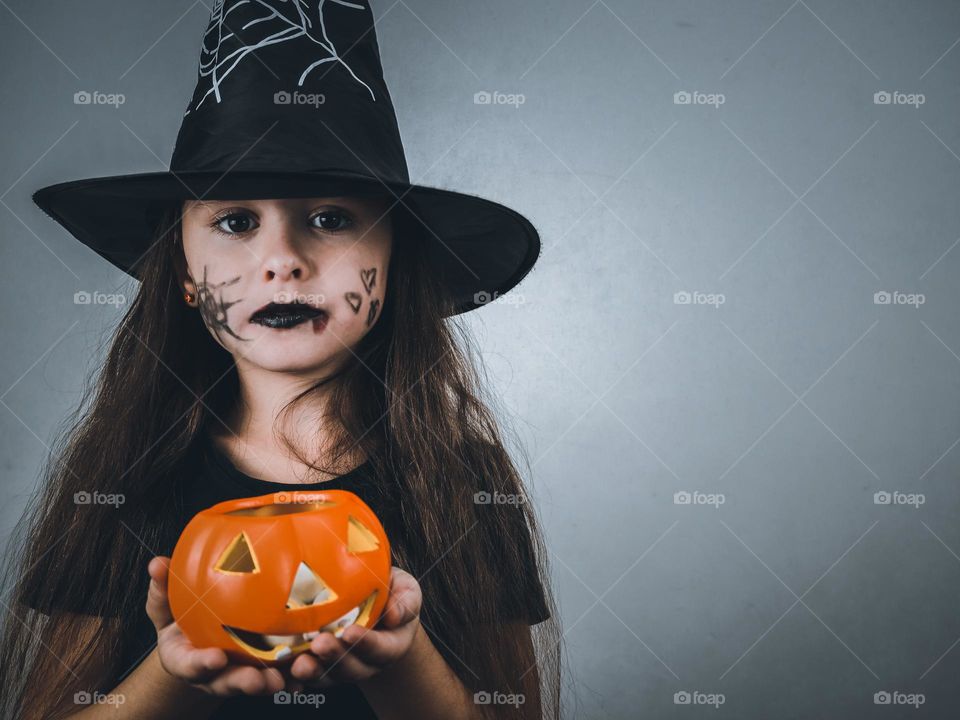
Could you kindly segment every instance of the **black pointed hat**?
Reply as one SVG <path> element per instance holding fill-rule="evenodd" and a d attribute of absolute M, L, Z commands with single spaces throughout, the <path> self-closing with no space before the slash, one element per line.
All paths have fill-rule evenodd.
<path fill-rule="evenodd" d="M 121 175 L 69 181 L 42 188 L 33 194 L 33 202 L 82 242 L 131 276 L 138 277 L 139 263 L 155 238 L 158 210 L 174 200 L 310 197 L 381 193 L 410 211 L 422 223 L 430 260 L 454 300 L 457 313 L 471 310 L 516 286 L 540 256 L 540 238 L 528 219 L 508 207 L 473 195 L 411 183 L 392 101 L 384 80 L 372 10 L 361 2 L 341 0 L 216 0 L 201 48 L 197 84 L 182 121 L 168 171 Z"/>

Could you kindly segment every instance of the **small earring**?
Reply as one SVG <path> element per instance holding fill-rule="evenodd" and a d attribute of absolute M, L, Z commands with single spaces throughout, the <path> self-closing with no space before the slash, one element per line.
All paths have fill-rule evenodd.
<path fill-rule="evenodd" d="M 193 303 L 194 298 L 193 294 L 189 292 L 185 292 L 184 297 L 185 301 L 189 304 Z"/>

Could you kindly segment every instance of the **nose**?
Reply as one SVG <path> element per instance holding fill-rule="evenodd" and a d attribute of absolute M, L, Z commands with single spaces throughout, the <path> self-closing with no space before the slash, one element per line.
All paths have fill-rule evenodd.
<path fill-rule="evenodd" d="M 269 282 L 283 282 L 293 279 L 304 280 L 308 277 L 310 270 L 309 259 L 304 255 L 301 244 L 296 236 L 296 232 L 285 220 L 277 220 L 270 232 L 264 234 L 268 238 L 262 248 L 262 253 L 261 271 L 263 279 Z"/>

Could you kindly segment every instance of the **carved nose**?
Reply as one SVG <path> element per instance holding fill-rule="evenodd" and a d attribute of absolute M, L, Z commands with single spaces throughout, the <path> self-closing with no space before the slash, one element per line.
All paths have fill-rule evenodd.
<path fill-rule="evenodd" d="M 326 604 L 337 600 L 337 595 L 306 563 L 301 561 L 296 572 L 287 603 L 287 609 L 298 609 L 306 607 Z"/>

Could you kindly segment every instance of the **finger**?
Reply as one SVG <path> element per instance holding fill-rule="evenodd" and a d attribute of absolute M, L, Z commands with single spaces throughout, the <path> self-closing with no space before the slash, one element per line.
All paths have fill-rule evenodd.
<path fill-rule="evenodd" d="M 408 586 L 399 588 L 391 592 L 379 623 L 378 627 L 390 629 L 399 627 L 411 621 L 418 616 L 422 602 L 420 589 Z"/>
<path fill-rule="evenodd" d="M 343 641 L 329 632 L 322 632 L 312 639 L 309 648 L 309 652 L 317 659 L 338 655 L 346 650 L 346 646 Z"/>
<path fill-rule="evenodd" d="M 326 677 L 335 682 L 355 682 L 366 679 L 378 672 L 379 668 L 369 664 L 359 657 L 351 652 L 347 651 L 337 657 L 321 658 L 321 667 L 326 666 Z"/>
<path fill-rule="evenodd" d="M 365 664 L 380 667 L 387 665 L 403 655 L 410 646 L 410 642 L 402 631 L 390 630 L 372 630 L 358 626 L 350 626 L 344 633 L 342 638 L 349 650 L 349 654 L 354 656 Z"/>
<path fill-rule="evenodd" d="M 157 632 L 173 622 L 173 616 L 169 606 L 167 591 L 168 566 L 169 558 L 158 556 L 152 559 L 148 565 L 148 573 L 150 577 L 150 581 L 146 606 L 146 611 L 148 616 L 154 624 Z"/>
<path fill-rule="evenodd" d="M 397 627 L 410 621 L 419 614 L 422 603 L 422 592 L 419 584 L 413 576 L 400 568 L 394 566 L 391 571 L 390 591 L 382 614 L 377 624 L 378 629 L 382 627 L 388 628 Z"/>
<path fill-rule="evenodd" d="M 312 652 L 308 651 L 298 655 L 290 666 L 290 673 L 293 678 L 305 682 L 319 677 L 326 668 L 321 668 L 318 658 Z"/>
<path fill-rule="evenodd" d="M 336 684 L 335 680 L 328 674 L 327 670 L 310 651 L 299 654 L 291 666 L 290 672 L 296 682 L 300 684 L 302 688 L 328 688 Z"/>
<path fill-rule="evenodd" d="M 229 659 L 224 651 L 218 648 L 195 648 L 175 622 L 162 630 L 158 639 L 158 648 L 163 665 L 170 673 L 196 683 L 205 682 L 213 677 L 228 664 Z"/>
<path fill-rule="evenodd" d="M 282 674 L 276 668 L 260 669 L 250 666 L 230 668 L 221 673 L 206 686 L 217 695 L 229 696 L 236 695 L 259 695 L 272 694 L 281 690 L 285 684 Z"/>

